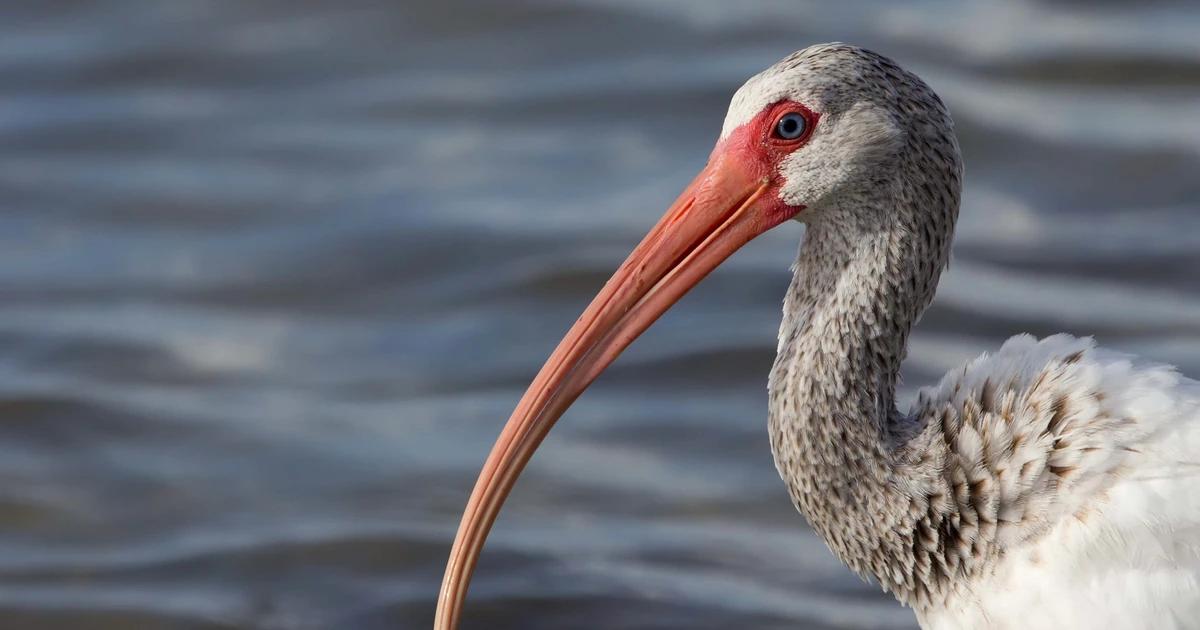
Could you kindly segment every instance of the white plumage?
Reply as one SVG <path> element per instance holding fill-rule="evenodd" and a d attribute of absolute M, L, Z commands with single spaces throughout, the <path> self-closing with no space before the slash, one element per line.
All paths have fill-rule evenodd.
<path fill-rule="evenodd" d="M 1011 443 L 1010 431 L 1026 431 L 1025 451 L 993 458 L 1017 465 L 1042 462 L 1047 440 L 1061 442 L 1048 464 L 1072 471 L 1063 478 L 1047 470 L 1009 478 L 1017 485 L 1002 494 L 1027 493 L 1041 498 L 1025 507 L 1042 522 L 1021 534 L 1032 542 L 1016 541 L 987 577 L 962 585 L 952 606 L 920 615 L 922 626 L 930 630 L 1106 628 L 1197 628 L 1200 624 L 1200 461 L 1200 383 L 1180 376 L 1172 367 L 1141 362 L 1130 356 L 1097 348 L 1092 341 L 1059 334 L 1039 342 L 1024 334 L 1011 339 L 994 355 L 985 355 L 945 377 L 939 386 L 922 391 L 917 405 L 970 407 L 987 388 L 1013 383 L 1016 389 L 995 391 L 996 398 L 1014 397 L 1016 408 L 1030 408 L 1066 399 L 1071 408 L 1056 431 L 1032 424 L 1007 428 L 1000 414 L 991 414 L 961 441 L 960 455 L 966 460 L 988 461 L 984 453 L 995 444 Z M 1037 490 L 1036 484 L 1059 486 Z"/>

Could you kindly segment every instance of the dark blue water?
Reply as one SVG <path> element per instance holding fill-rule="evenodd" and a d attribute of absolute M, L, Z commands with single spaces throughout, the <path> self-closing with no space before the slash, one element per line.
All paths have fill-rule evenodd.
<path fill-rule="evenodd" d="M 971 2 L 872 3 L 585 0 L 567 2 L 172 1 L 7 2 L 0 11 L 0 626 L 7 628 L 428 628 L 449 542 L 480 463 L 527 382 L 602 281 L 706 159 L 729 97 L 745 78 L 798 47 L 835 39 L 871 46 L 919 72 L 946 98 L 959 125 L 969 176 L 955 257 L 936 303 L 914 336 L 904 394 L 1017 332 L 1095 334 L 1102 343 L 1200 371 L 1200 6 L 1195 3 Z M 495 529 L 471 592 L 466 623 L 470 628 L 912 628 L 912 615 L 841 567 L 791 508 L 767 450 L 765 385 L 787 273 L 802 228 L 788 224 L 747 247 L 652 329 L 572 409 L 530 466 Z"/>

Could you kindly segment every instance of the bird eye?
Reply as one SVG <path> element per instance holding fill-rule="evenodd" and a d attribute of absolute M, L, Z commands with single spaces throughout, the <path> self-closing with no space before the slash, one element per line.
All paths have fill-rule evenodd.
<path fill-rule="evenodd" d="M 805 133 L 807 125 L 807 121 L 805 117 L 798 113 L 790 113 L 781 117 L 776 124 L 774 131 L 776 137 L 786 140 L 795 140 L 802 137 Z"/>

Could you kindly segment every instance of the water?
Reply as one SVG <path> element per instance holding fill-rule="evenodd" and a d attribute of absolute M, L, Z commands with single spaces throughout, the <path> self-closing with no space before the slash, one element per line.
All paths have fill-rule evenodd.
<path fill-rule="evenodd" d="M 914 336 L 904 394 L 1017 332 L 1071 332 L 1200 372 L 1200 37 L 1200 4 L 1143 3 L 1136 9 L 1080 2 L 748 3 L 618 0 L 559 2 L 29 2 L 6 2 L 0 25 L 0 625 L 6 628 L 428 628 L 448 544 L 478 467 L 524 386 L 593 292 L 706 158 L 730 94 L 746 77 L 798 47 L 835 38 L 877 48 L 920 73 L 946 98 L 958 122 L 969 175 L 956 257 L 935 305 Z M 782 296 L 800 228 L 789 224 L 748 246 L 651 330 L 573 408 L 529 467 L 491 537 L 472 591 L 466 621 L 471 628 L 912 628 L 912 615 L 841 567 L 795 514 L 773 469 L 765 434 L 765 383 Z"/>

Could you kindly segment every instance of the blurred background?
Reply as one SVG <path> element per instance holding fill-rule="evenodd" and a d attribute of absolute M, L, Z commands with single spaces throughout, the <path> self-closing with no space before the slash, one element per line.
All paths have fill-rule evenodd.
<path fill-rule="evenodd" d="M 808 44 L 840 39 L 880 50 L 924 77 L 947 101 L 957 121 L 967 166 L 966 192 L 953 264 L 935 305 L 913 336 L 904 395 L 1017 332 L 1094 334 L 1101 343 L 1200 372 L 1200 4 L 1193 2 L 767 2 L 599 0 L 484 1 L 8 1 L 0 11 L 0 626 L 7 628 L 426 628 L 450 542 L 478 467 L 525 385 L 601 283 L 708 157 L 730 95 L 751 74 Z M 773 467 L 766 436 L 766 384 L 782 296 L 802 227 L 787 224 L 748 246 L 662 320 L 584 396 L 539 451 L 493 532 L 468 601 L 467 628 L 914 628 L 912 614 L 841 567 L 793 510 Z"/>

